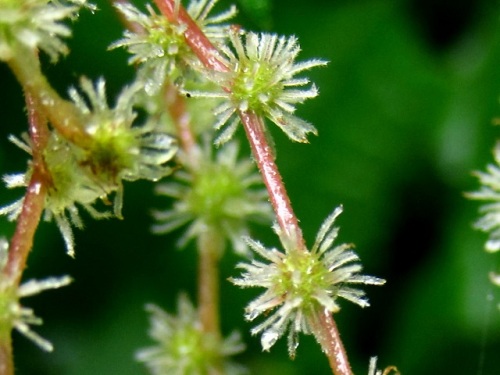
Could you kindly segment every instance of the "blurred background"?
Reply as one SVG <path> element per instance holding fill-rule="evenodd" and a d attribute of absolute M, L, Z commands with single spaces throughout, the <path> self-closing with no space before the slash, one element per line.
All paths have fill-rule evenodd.
<path fill-rule="evenodd" d="M 306 74 L 319 86 L 320 96 L 299 107 L 299 115 L 316 125 L 320 133 L 307 145 L 290 143 L 279 130 L 272 129 L 277 145 L 277 160 L 307 240 L 310 245 L 322 220 L 340 203 L 345 209 L 337 224 L 341 225 L 340 242 L 354 242 L 364 265 L 364 273 L 388 279 L 384 287 L 366 287 L 372 306 L 364 310 L 345 302 L 336 318 L 355 373 L 366 375 L 369 357 L 378 355 L 380 366 L 396 365 L 403 374 L 455 374 L 500 375 L 500 292 L 488 282 L 488 272 L 498 269 L 499 257 L 482 251 L 486 235 L 472 229 L 479 203 L 466 200 L 462 193 L 479 189 L 472 170 L 484 170 L 500 132 L 491 124 L 500 114 L 500 3 L 487 0 L 313 0 L 292 2 L 283 0 L 238 0 L 238 22 L 246 28 L 298 36 L 302 49 L 300 60 L 317 57 L 330 61 L 328 66 Z M 76 232 L 76 260 L 66 256 L 61 236 L 53 223 L 41 223 L 24 279 L 69 274 L 76 280 L 71 286 L 22 301 L 46 322 L 35 330 L 54 343 L 56 351 L 47 355 L 15 331 L 15 360 L 19 375 L 147 374 L 145 368 L 133 360 L 134 350 L 152 344 L 147 335 L 148 321 L 143 305 L 151 301 L 172 312 L 179 292 L 186 291 L 194 300 L 197 262 L 193 247 L 178 252 L 173 245 L 179 233 L 161 237 L 150 234 L 150 209 L 168 207 L 168 200 L 154 195 L 151 183 L 139 182 L 125 185 L 124 221 L 95 222 L 85 215 L 86 230 Z M 84 11 L 74 25 L 74 35 L 70 40 L 71 54 L 56 64 L 43 64 L 48 78 L 63 96 L 81 75 L 106 78 L 111 99 L 134 76 L 123 50 L 106 51 L 109 44 L 121 37 L 121 25 L 108 1 L 94 0 L 100 10 L 94 14 Z M 259 338 L 248 335 L 251 325 L 243 320 L 243 306 L 260 291 L 238 289 L 225 279 L 240 274 L 233 266 L 242 259 L 228 251 L 222 262 L 222 324 L 225 335 L 237 328 L 242 332 L 248 349 L 237 358 L 255 375 L 330 374 L 327 361 L 312 337 L 302 337 L 295 361 L 288 360 L 285 339 L 267 353 L 261 353 Z M 0 67 L 0 170 L 2 174 L 26 170 L 27 155 L 7 141 L 7 136 L 27 130 L 22 91 L 4 63 Z M 269 246 L 277 243 L 269 228 L 254 227 L 254 236 Z M 23 193 L 0 187 L 0 205 L 18 198 Z M 1 217 L 0 233 L 10 237 L 15 227 Z M 230 2 L 221 0 L 220 8 L 225 9 Z"/>

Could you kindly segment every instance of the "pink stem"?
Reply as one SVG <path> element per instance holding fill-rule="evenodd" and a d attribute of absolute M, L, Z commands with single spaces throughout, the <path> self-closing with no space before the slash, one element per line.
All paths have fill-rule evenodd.
<path fill-rule="evenodd" d="M 17 220 L 15 232 L 10 243 L 7 263 L 2 271 L 4 277 L 15 285 L 19 285 L 26 263 L 28 255 L 32 248 L 34 235 L 44 208 L 45 200 L 47 175 L 43 161 L 43 151 L 48 139 L 47 119 L 42 115 L 37 102 L 29 92 L 25 89 L 25 96 L 28 113 L 29 125 L 29 131 L 32 141 L 33 163 L 33 170 L 29 184 L 25 195 L 21 212 Z M 0 344 L 0 375 L 14 375 L 14 365 L 12 343 L 10 332 L 4 332 L 8 335 L 2 338 Z"/>
<path fill-rule="evenodd" d="M 323 309 L 320 314 L 311 321 L 312 330 L 316 339 L 322 348 L 329 361 L 330 366 L 334 375 L 353 375 L 348 359 L 347 354 L 341 340 L 339 332 L 331 313 L 327 309 Z"/>
<path fill-rule="evenodd" d="M 273 152 L 267 141 L 264 131 L 264 125 L 261 117 L 252 112 L 240 112 L 240 116 L 255 159 L 269 194 L 271 203 L 275 212 L 278 223 L 288 236 L 288 237 L 296 240 L 300 250 L 306 251 L 306 249 L 301 229 L 298 224 L 298 220 L 293 210 L 282 179 L 275 161 Z"/>
<path fill-rule="evenodd" d="M 172 118 L 176 128 L 181 148 L 186 154 L 190 155 L 196 145 L 196 141 L 191 126 L 189 113 L 186 109 L 185 97 L 181 95 L 173 84 L 166 84 L 164 95 L 165 102 L 169 113 Z"/>
<path fill-rule="evenodd" d="M 33 172 L 25 195 L 22 209 L 17 221 L 16 228 L 9 247 L 9 256 L 3 272 L 17 284 L 19 284 L 26 262 L 29 253 L 32 247 L 34 235 L 44 208 L 45 201 L 46 187 L 49 176 L 45 169 L 42 153 L 48 139 L 48 131 L 46 118 L 42 115 L 37 102 L 29 92 L 25 91 L 26 102 L 28 111 L 29 125 L 29 132 L 32 140 L 33 158 Z"/>
<path fill-rule="evenodd" d="M 223 72 L 228 71 L 228 68 L 222 63 L 219 52 L 212 44 L 206 36 L 181 5 L 176 6 L 174 0 L 154 0 L 159 9 L 166 18 L 171 22 L 176 24 L 181 23 L 187 26 L 185 33 L 186 42 L 204 65 L 208 68 L 217 71 Z"/>

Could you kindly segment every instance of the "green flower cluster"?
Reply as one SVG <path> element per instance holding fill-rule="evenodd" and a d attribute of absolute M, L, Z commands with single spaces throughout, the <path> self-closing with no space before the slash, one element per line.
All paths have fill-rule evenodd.
<path fill-rule="evenodd" d="M 237 253 L 243 254 L 247 253 L 248 249 L 243 237 L 248 235 L 247 224 L 249 220 L 260 221 L 270 220 L 271 214 L 271 208 L 267 201 L 267 193 L 264 189 L 255 187 L 262 183 L 259 175 L 255 171 L 251 160 L 244 160 L 238 161 L 238 146 L 234 143 L 229 143 L 218 151 L 214 159 L 210 154 L 210 146 L 200 153 L 199 162 L 187 170 L 178 171 L 174 175 L 175 181 L 166 182 L 157 186 L 157 192 L 176 199 L 171 209 L 164 211 L 155 211 L 154 215 L 157 221 L 152 230 L 157 233 L 167 233 L 190 222 L 185 234 L 181 237 L 180 245 L 184 246 L 188 241 L 199 236 L 208 230 L 217 233 L 224 238 L 230 239 L 232 247 Z"/>
<path fill-rule="evenodd" d="M 141 86 L 134 84 L 125 88 L 120 94 L 115 106 L 111 109 L 107 104 L 104 80 L 99 80 L 95 86 L 87 79 L 83 78 L 80 83 L 85 97 L 74 88 L 70 90 L 70 95 L 80 116 L 85 132 L 91 140 L 88 147 L 83 149 L 63 139 L 56 131 L 52 131 L 43 155 L 45 166 L 50 176 L 48 180 L 48 191 L 45 204 L 45 220 L 56 220 L 65 242 L 68 254 L 74 256 L 74 243 L 71 225 L 84 228 L 78 210 L 79 205 L 97 219 L 111 217 L 111 212 L 100 212 L 93 207 L 97 201 L 102 201 L 106 207 L 110 202 L 109 196 L 113 193 L 113 214 L 120 219 L 123 202 L 123 187 L 122 180 L 146 179 L 156 181 L 172 172 L 167 164 L 177 151 L 176 141 L 168 135 L 158 130 L 156 124 L 150 121 L 140 126 L 134 124 L 137 115 L 134 110 L 135 98 Z M 5 176 L 4 180 L 9 188 L 28 186 L 32 171 L 31 165 L 26 173 Z M 21 199 L 0 209 L 0 214 L 7 215 L 10 220 L 15 220 L 21 212 L 23 197 Z M 31 147 L 28 140 L 24 143 L 11 137 L 18 146 L 31 154 Z"/>
<path fill-rule="evenodd" d="M 306 78 L 296 78 L 297 74 L 315 67 L 327 65 L 325 61 L 316 59 L 295 63 L 295 59 L 300 51 L 298 40 L 294 37 L 279 37 L 274 34 L 244 32 L 236 28 L 231 28 L 229 36 L 233 49 L 223 45 L 221 49 L 225 56 L 224 63 L 229 69 L 225 72 L 211 72 L 206 74 L 222 89 L 215 92 L 205 92 L 189 91 L 190 96 L 199 97 L 220 98 L 225 100 L 214 110 L 218 118 L 214 129 L 223 129 L 215 142 L 221 144 L 232 138 L 240 121 L 239 116 L 240 112 L 252 111 L 261 116 L 266 117 L 285 132 L 292 141 L 307 143 L 307 134 L 317 132 L 314 126 L 294 115 L 295 105 L 318 95 L 318 91 L 314 83 L 307 88 L 299 89 L 303 86 L 309 85 L 310 81 Z"/>
<path fill-rule="evenodd" d="M 56 61 L 60 55 L 68 54 L 68 48 L 61 39 L 71 35 L 71 29 L 61 21 L 67 18 L 75 18 L 82 5 L 92 10 L 96 8 L 85 0 L 0 0 L 0 60 L 8 61 L 13 55 L 13 48 L 20 44 L 31 50 L 39 49 L 44 51 L 51 57 L 52 61 Z"/>
<path fill-rule="evenodd" d="M 245 271 L 240 278 L 232 279 L 233 284 L 243 287 L 263 287 L 267 290 L 246 307 L 246 318 L 251 321 L 261 315 L 266 315 L 266 319 L 251 330 L 252 334 L 262 333 L 261 343 L 264 350 L 269 350 L 288 329 L 288 348 L 290 356 L 294 357 L 298 342 L 298 333 L 312 334 L 311 323 L 324 310 L 335 313 L 341 309 L 336 300 L 340 297 L 364 307 L 370 306 L 363 290 L 350 286 L 359 284 L 372 285 L 383 285 L 385 280 L 375 277 L 358 274 L 362 269 L 357 255 L 350 244 L 343 244 L 333 247 L 339 229 L 333 226 L 336 219 L 343 209 L 339 206 L 323 223 L 318 233 L 314 244 L 310 251 L 300 249 L 296 239 L 289 237 L 275 225 L 275 229 L 285 250 L 284 252 L 277 249 L 268 249 L 258 242 L 248 238 L 247 242 L 254 251 L 270 263 L 254 260 L 250 264 L 242 263 L 237 266 Z"/>
<path fill-rule="evenodd" d="M 185 295 L 181 295 L 178 302 L 178 315 L 170 315 L 157 306 L 149 304 L 145 307 L 150 314 L 150 325 L 149 334 L 152 339 L 156 341 L 156 345 L 141 349 L 136 354 L 136 359 L 147 366 L 151 374 L 156 375 L 170 374 L 174 375 L 197 374 L 210 374 L 217 368 L 223 368 L 225 374 L 236 375 L 246 373 L 245 369 L 232 362 L 227 358 L 243 351 L 245 346 L 241 343 L 239 334 L 235 332 L 223 340 L 202 331 L 198 318 L 198 313 Z"/>
<path fill-rule="evenodd" d="M 6 264 L 8 255 L 8 244 L 5 238 L 0 238 L 0 338 L 10 337 L 10 333 L 13 328 L 31 340 L 41 348 L 47 351 L 52 351 L 53 347 L 51 343 L 30 329 L 30 325 L 42 325 L 42 320 L 35 315 L 32 309 L 24 307 L 18 302 L 22 298 L 32 296 L 49 289 L 56 289 L 68 285 L 72 280 L 69 276 L 55 277 L 48 278 L 44 280 L 31 280 L 24 283 L 18 287 L 12 283 L 12 281 L 4 276 L 3 270 Z"/>
<path fill-rule="evenodd" d="M 185 24 L 176 24 L 169 22 L 162 14 L 157 14 L 151 6 L 147 6 L 148 15 L 143 13 L 132 5 L 123 3 L 116 3 L 116 7 L 133 27 L 134 30 L 128 30 L 124 32 L 124 38 L 112 44 L 110 48 L 126 47 L 131 55 L 129 63 L 138 65 L 137 79 L 144 83 L 145 91 L 150 95 L 155 95 L 164 83 L 167 77 L 173 81 L 192 67 L 199 67 L 199 63 L 185 40 L 184 33 L 187 28 Z M 214 16 L 208 16 L 218 0 L 196 0 L 190 2 L 187 8 L 188 13 L 213 43 L 218 44 L 223 43 L 227 37 L 228 26 L 223 24 L 236 15 L 236 9 L 233 5 L 226 11 Z"/>

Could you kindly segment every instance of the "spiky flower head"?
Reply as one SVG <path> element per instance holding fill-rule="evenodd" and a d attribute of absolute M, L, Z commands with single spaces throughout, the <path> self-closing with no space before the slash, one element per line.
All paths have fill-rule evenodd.
<path fill-rule="evenodd" d="M 488 202 L 480 207 L 480 212 L 483 216 L 475 222 L 475 227 L 481 231 L 489 233 L 489 237 L 485 244 L 485 250 L 489 252 L 496 252 L 500 250 L 500 143 L 497 143 L 494 152 L 494 156 L 495 164 L 488 164 L 486 172 L 474 172 L 479 180 L 481 186 L 479 190 L 475 192 L 467 193 L 466 196 L 471 199 Z"/>
<path fill-rule="evenodd" d="M 310 83 L 309 79 L 295 76 L 314 67 L 327 65 L 325 61 L 316 59 L 296 63 L 295 60 L 300 51 L 297 38 L 293 36 L 289 37 L 279 36 L 275 34 L 244 32 L 234 26 L 229 34 L 233 49 L 226 46 L 220 48 L 225 56 L 224 63 L 228 67 L 228 72 L 216 72 L 208 73 L 208 77 L 215 81 L 222 89 L 218 92 L 189 92 L 191 96 L 200 97 L 218 97 L 226 99 L 215 111 L 218 118 L 215 128 L 222 130 L 215 143 L 224 143 L 232 137 L 240 121 L 237 113 L 251 111 L 267 118 L 283 130 L 288 137 L 294 141 L 301 142 L 307 142 L 307 133 L 317 134 L 314 126 L 294 115 L 296 109 L 295 105 L 318 95 L 318 91 L 315 85 Z"/>
<path fill-rule="evenodd" d="M 114 194 L 114 215 L 120 218 L 123 201 L 123 187 L 122 180 L 146 179 L 156 181 L 172 172 L 167 165 L 177 150 L 176 141 L 168 135 L 157 130 L 153 121 L 140 126 L 135 126 L 134 95 L 139 89 L 139 85 L 131 85 L 123 90 L 113 108 L 108 107 L 105 92 L 105 84 L 103 80 L 98 81 L 95 88 L 89 80 L 84 78 L 81 84 L 85 97 L 79 94 L 76 89 L 70 89 L 70 95 L 79 111 L 83 126 L 90 139 L 88 148 L 82 149 L 66 141 L 55 131 L 51 132 L 47 145 L 43 152 L 43 159 L 48 173 L 44 215 L 45 220 L 55 220 L 63 236 L 69 256 L 74 256 L 74 243 L 72 226 L 83 229 L 78 207 L 82 207 L 97 219 L 112 217 L 110 212 L 99 212 L 94 206 L 96 202 L 101 201 L 107 204 L 110 200 L 109 195 Z M 28 186 L 33 171 L 30 164 L 27 172 L 4 176 L 4 180 L 8 188 Z M 9 220 L 16 220 L 21 211 L 23 203 L 23 198 L 0 208 L 0 215 L 7 215 Z M 28 153 L 32 154 L 29 137 L 23 142 L 11 136 L 13 142 Z"/>
<path fill-rule="evenodd" d="M 178 149 L 176 141 L 168 135 L 158 130 L 156 124 L 150 120 L 140 127 L 134 124 L 137 114 L 134 109 L 136 95 L 142 88 L 140 84 L 136 82 L 122 90 L 113 108 L 108 107 L 105 89 L 105 82 L 101 79 L 97 81 L 95 87 L 89 79 L 82 78 L 81 87 L 86 96 L 80 95 L 76 89 L 72 88 L 69 93 L 71 98 L 80 112 L 86 132 L 92 140 L 90 147 L 82 151 L 79 157 L 81 165 L 87 166 L 93 177 L 104 190 L 108 193 L 116 191 L 114 203 L 114 212 L 117 217 L 121 217 L 123 188 L 121 180 L 133 181 L 139 179 L 145 179 L 156 181 L 172 172 L 171 168 L 166 163 L 170 161 Z"/>
<path fill-rule="evenodd" d="M 261 343 L 264 350 L 269 350 L 280 337 L 288 330 L 288 348 L 290 356 L 294 357 L 298 342 L 298 333 L 311 334 L 312 320 L 325 310 L 335 313 L 339 311 L 338 297 L 340 297 L 366 308 L 369 304 L 364 291 L 352 286 L 357 284 L 374 285 L 383 285 L 385 280 L 375 277 L 358 274 L 362 269 L 357 255 L 350 244 L 343 244 L 333 247 L 339 229 L 334 226 L 334 221 L 343 210 L 339 206 L 323 223 L 318 233 L 314 244 L 310 251 L 301 249 L 296 239 L 289 237 L 275 225 L 275 229 L 285 250 L 284 252 L 274 248 L 268 249 L 258 242 L 251 239 L 247 239 L 251 248 L 267 262 L 254 260 L 250 263 L 241 263 L 237 266 L 245 270 L 240 278 L 232 279 L 233 284 L 243 287 L 264 287 L 266 291 L 246 306 L 246 319 L 252 321 L 260 315 L 266 315 L 266 319 L 251 330 L 253 335 L 262 333 Z"/>
<path fill-rule="evenodd" d="M 244 346 L 236 332 L 223 340 L 203 331 L 196 310 L 185 295 L 181 295 L 178 302 L 178 315 L 170 315 L 157 306 L 150 304 L 145 307 L 150 314 L 150 322 L 149 335 L 157 343 L 153 346 L 141 349 L 136 354 L 136 359 L 145 364 L 152 375 L 164 375 L 209 374 L 221 365 L 224 369 L 224 374 L 233 375 L 246 373 L 245 369 L 230 361 L 229 357 L 244 351 Z"/>
<path fill-rule="evenodd" d="M 108 218 L 110 214 L 106 212 L 100 212 L 93 207 L 97 200 L 102 199 L 106 196 L 106 192 L 86 172 L 76 158 L 71 145 L 59 136 L 56 132 L 52 132 L 49 138 L 47 146 L 43 152 L 45 167 L 49 175 L 47 182 L 47 193 L 45 199 L 44 220 L 49 221 L 54 219 L 58 226 L 65 242 L 67 252 L 70 256 L 74 256 L 74 239 L 72 225 L 82 229 L 83 223 L 79 214 L 79 206 L 82 207 L 96 219 Z M 8 188 L 28 187 L 33 170 L 30 163 L 27 172 L 9 175 L 5 175 L 3 179 Z M 21 198 L 12 203 L 0 208 L 0 215 L 6 215 L 10 221 L 16 220 L 22 209 L 24 198 Z M 11 136 L 10 140 L 22 149 L 32 155 L 29 137 L 25 137 L 24 142 Z"/>
<path fill-rule="evenodd" d="M 30 329 L 30 325 L 41 325 L 42 321 L 39 317 L 35 316 L 33 310 L 22 306 L 19 301 L 22 298 L 32 296 L 48 289 L 56 289 L 67 285 L 72 281 L 69 276 L 57 277 L 53 277 L 42 280 L 31 280 L 26 282 L 19 286 L 15 285 L 3 272 L 0 273 L 0 337 L 9 337 L 12 329 L 15 329 L 32 341 L 42 349 L 48 351 L 52 351 L 53 347 L 51 343 Z M 7 262 L 8 254 L 8 244 L 5 238 L 0 238 L 0 270 L 2 272 Z"/>
<path fill-rule="evenodd" d="M 250 160 L 238 160 L 238 146 L 234 143 L 229 143 L 217 152 L 215 159 L 211 155 L 210 146 L 206 147 L 204 151 L 200 154 L 199 163 L 188 170 L 179 171 L 174 176 L 177 180 L 164 183 L 157 186 L 157 193 L 175 198 L 172 208 L 166 211 L 157 211 L 153 213 L 157 221 L 152 230 L 157 233 L 166 233 L 190 222 L 188 228 L 180 241 L 181 246 L 185 245 L 189 240 L 197 237 L 209 230 L 220 234 L 231 241 L 232 247 L 237 253 L 247 253 L 247 245 L 241 238 L 248 234 L 248 221 L 266 221 L 271 219 L 271 209 L 267 199 L 267 192 L 263 189 L 254 187 L 262 183 L 260 176 L 255 172 L 254 166 Z"/>
<path fill-rule="evenodd" d="M 124 16 L 134 30 L 126 30 L 123 38 L 112 44 L 110 48 L 126 47 L 132 55 L 129 59 L 130 64 L 139 64 L 138 76 L 140 80 L 144 81 L 146 92 L 151 95 L 156 93 L 165 81 L 166 76 L 174 80 L 177 74 L 189 65 L 196 64 L 196 60 L 184 37 L 187 26 L 181 23 L 177 24 L 171 23 L 161 14 L 157 14 L 151 6 L 147 5 L 148 14 L 145 14 L 130 4 L 116 3 L 117 8 Z M 187 7 L 187 12 L 205 34 L 213 43 L 218 44 L 226 38 L 228 26 L 223 24 L 237 14 L 234 5 L 226 11 L 214 16 L 209 16 L 210 12 L 219 0 L 192 0 Z"/>
<path fill-rule="evenodd" d="M 71 29 L 61 21 L 76 17 L 80 8 L 84 6 L 92 10 L 96 8 L 85 0 L 60 0 L 56 1 L 46 0 L 0 0 L 0 60 L 9 60 L 13 54 L 12 48 L 16 48 L 16 44 L 20 44 L 30 49 L 40 49 L 47 53 L 55 62 L 60 54 L 68 54 L 68 49 L 62 39 L 71 36 Z"/>

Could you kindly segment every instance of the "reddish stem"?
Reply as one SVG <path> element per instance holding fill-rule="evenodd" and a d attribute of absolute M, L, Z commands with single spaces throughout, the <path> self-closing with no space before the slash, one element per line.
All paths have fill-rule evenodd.
<path fill-rule="evenodd" d="M 30 94 L 37 103 L 37 112 L 43 112 L 44 117 L 49 120 L 52 126 L 67 140 L 83 148 L 87 148 L 91 142 L 89 134 L 83 129 L 81 116 L 78 112 L 74 105 L 70 102 L 61 98 L 56 91 L 52 88 L 41 70 L 40 63 L 36 52 L 19 45 L 14 51 L 14 55 L 12 59 L 7 61 L 10 67 L 20 84 L 22 85 L 25 92 L 30 92 Z"/>
<path fill-rule="evenodd" d="M 184 96 L 180 94 L 176 87 L 172 84 L 166 84 L 164 96 L 165 102 L 169 113 L 175 125 L 182 150 L 189 155 L 194 149 L 196 142 L 191 127 L 189 114 L 187 110 Z"/>
<path fill-rule="evenodd" d="M 166 18 L 171 22 L 176 24 L 181 23 L 187 26 L 185 33 L 186 42 L 197 56 L 200 61 L 209 69 L 221 72 L 225 72 L 229 70 L 222 61 L 219 51 L 214 47 L 210 41 L 181 5 L 176 6 L 174 0 L 154 0 L 159 9 Z"/>
<path fill-rule="evenodd" d="M 351 368 L 349 364 L 347 354 L 341 340 L 339 331 L 331 313 L 327 309 L 323 309 L 311 322 L 313 332 L 316 339 L 321 346 L 327 357 L 334 375 L 353 375 Z"/>
<path fill-rule="evenodd" d="M 32 174 L 27 189 L 24 199 L 22 209 L 17 221 L 15 232 L 11 240 L 9 248 L 9 256 L 4 271 L 5 275 L 10 278 L 17 284 L 19 284 L 26 262 L 29 253 L 32 247 L 34 235 L 44 208 L 48 172 L 46 172 L 42 153 L 48 140 L 49 131 L 47 127 L 47 121 L 44 115 L 42 115 L 37 102 L 29 92 L 25 91 L 26 102 L 28 111 L 29 127 L 29 132 L 32 140 L 33 160 Z"/>
<path fill-rule="evenodd" d="M 240 116 L 255 159 L 269 194 L 271 203 L 276 214 L 278 223 L 289 237 L 295 239 L 301 250 L 306 249 L 302 233 L 298 223 L 298 219 L 294 213 L 290 200 L 288 196 L 281 176 L 274 160 L 274 154 L 267 141 L 264 131 L 264 126 L 262 118 L 253 112 L 240 112 Z"/>

